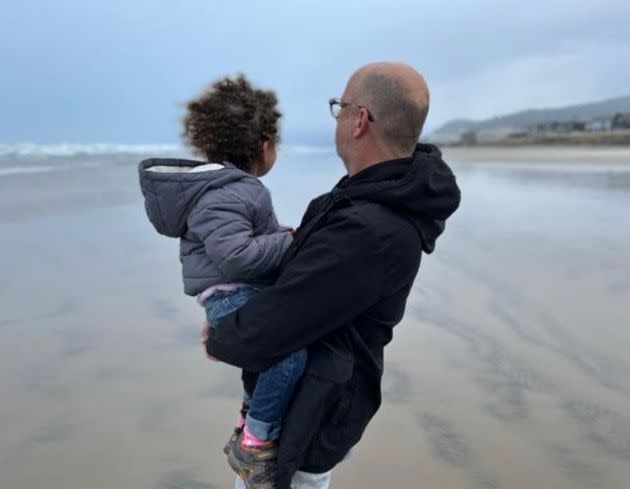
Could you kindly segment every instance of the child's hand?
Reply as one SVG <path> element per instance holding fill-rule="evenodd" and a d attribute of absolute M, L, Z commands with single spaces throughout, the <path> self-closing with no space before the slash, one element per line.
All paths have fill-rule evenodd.
<path fill-rule="evenodd" d="M 213 361 L 219 361 L 219 360 L 211 356 L 207 353 L 207 343 L 209 336 L 209 330 L 212 326 L 211 325 L 208 321 L 205 321 L 201 332 L 200 341 L 202 344 L 207 358 Z"/>

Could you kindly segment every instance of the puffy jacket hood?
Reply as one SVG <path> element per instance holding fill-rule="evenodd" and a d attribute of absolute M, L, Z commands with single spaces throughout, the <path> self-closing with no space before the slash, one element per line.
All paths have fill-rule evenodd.
<path fill-rule="evenodd" d="M 210 190 L 224 186 L 235 181 L 254 177 L 228 163 L 218 164 L 210 164 L 206 162 L 181 159 L 170 159 L 155 158 L 142 161 L 139 165 L 139 177 L 141 189 L 145 199 L 145 208 L 149 219 L 159 233 L 171 237 L 182 237 L 187 231 L 187 220 L 192 210 L 202 196 Z"/>

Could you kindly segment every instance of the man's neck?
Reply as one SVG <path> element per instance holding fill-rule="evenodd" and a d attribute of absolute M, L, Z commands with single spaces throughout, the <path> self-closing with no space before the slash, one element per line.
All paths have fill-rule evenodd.
<path fill-rule="evenodd" d="M 383 162 L 401 158 L 409 157 L 411 155 L 401 153 L 401 152 L 383 148 L 378 151 L 371 151 L 359 156 L 347 165 L 348 175 L 351 177 L 364 170 L 372 166 L 379 164 Z"/>

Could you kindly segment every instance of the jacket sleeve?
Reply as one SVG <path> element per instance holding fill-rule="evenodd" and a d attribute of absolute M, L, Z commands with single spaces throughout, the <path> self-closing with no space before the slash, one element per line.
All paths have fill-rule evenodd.
<path fill-rule="evenodd" d="M 207 349 L 210 355 L 227 363 L 252 371 L 264 370 L 289 354 L 312 344 L 344 325 L 376 303 L 381 297 L 385 268 L 382 245 L 362 219 L 352 211 L 331 214 L 328 222 L 306 239 L 294 257 L 287 263 L 274 286 L 264 290 L 236 312 L 221 319 L 221 328 L 211 328 Z"/>
<path fill-rule="evenodd" d="M 203 202 L 203 206 L 191 213 L 188 221 L 189 229 L 203 241 L 206 253 L 228 280 L 237 282 L 242 281 L 254 281 L 262 279 L 276 272 L 284 255 L 292 240 L 291 233 L 281 231 L 270 234 L 254 236 L 252 224 L 253 216 L 245 203 L 236 196 L 224 192 L 220 201 Z"/>

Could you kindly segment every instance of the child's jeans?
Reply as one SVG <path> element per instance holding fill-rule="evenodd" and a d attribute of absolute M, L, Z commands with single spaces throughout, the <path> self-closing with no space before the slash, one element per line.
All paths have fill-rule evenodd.
<path fill-rule="evenodd" d="M 247 427 L 254 436 L 263 440 L 270 440 L 279 438 L 283 418 L 297 382 L 300 378 L 305 368 L 307 356 L 306 350 L 303 349 L 288 356 L 268 369 L 260 373 L 251 399 L 246 421 Z M 220 327 L 220 319 L 238 309 L 254 296 L 258 294 L 261 290 L 251 287 L 228 291 L 217 291 L 204 302 L 207 320 L 215 327 Z"/>

